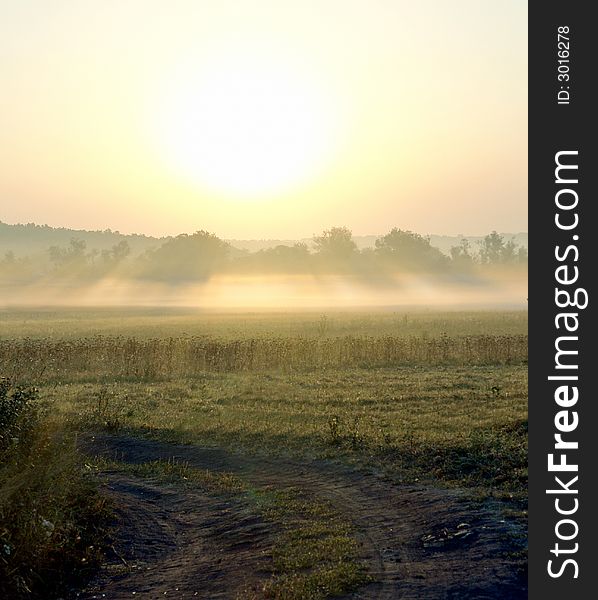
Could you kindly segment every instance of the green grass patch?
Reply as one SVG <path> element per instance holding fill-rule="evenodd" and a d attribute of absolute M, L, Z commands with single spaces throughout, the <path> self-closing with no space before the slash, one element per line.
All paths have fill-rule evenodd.
<path fill-rule="evenodd" d="M 283 528 L 272 551 L 274 576 L 264 587 L 265 597 L 280 600 L 316 600 L 344 594 L 372 580 L 356 558 L 358 549 L 350 524 L 339 516 L 328 503 L 307 498 L 296 489 L 276 492 L 262 492 L 260 500 L 265 515 Z"/>
<path fill-rule="evenodd" d="M 527 372 L 526 367 L 501 365 L 478 367 L 415 367 L 372 369 L 338 369 L 315 373 L 287 374 L 274 372 L 245 374 L 225 373 L 167 382 L 139 382 L 98 384 L 75 384 L 43 387 L 41 393 L 63 418 L 71 421 L 74 428 L 103 429 L 153 437 L 168 441 L 229 447 L 256 453 L 296 455 L 305 458 L 331 458 L 381 468 L 400 482 L 431 481 L 436 484 L 457 485 L 521 500 L 526 497 L 527 475 Z"/>
<path fill-rule="evenodd" d="M 128 473 L 138 477 L 155 479 L 162 483 L 175 483 L 179 485 L 185 485 L 199 487 L 205 491 L 212 493 L 241 493 L 247 488 L 240 479 L 231 473 L 224 473 L 191 467 L 187 462 L 172 460 L 158 460 L 139 463 L 129 463 L 107 459 L 100 457 L 95 457 L 87 463 L 97 471 L 107 472 L 111 470 Z"/>

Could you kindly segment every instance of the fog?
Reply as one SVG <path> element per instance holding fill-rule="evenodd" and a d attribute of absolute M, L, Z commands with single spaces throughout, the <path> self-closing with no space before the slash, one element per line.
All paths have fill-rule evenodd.
<path fill-rule="evenodd" d="M 203 231 L 167 239 L 157 246 L 135 255 L 127 239 L 116 240 L 110 232 L 89 239 L 96 245 L 105 235 L 112 245 L 90 247 L 85 239 L 71 237 L 67 245 L 50 245 L 46 251 L 19 256 L 10 249 L 0 261 L 0 306 L 175 306 L 214 309 L 284 309 L 288 308 L 414 306 L 525 307 L 527 295 L 527 249 L 493 231 L 475 244 L 464 238 L 447 253 L 432 245 L 429 237 L 395 228 L 375 239 L 373 247 L 358 248 L 350 230 L 344 227 L 334 227 L 313 237 L 311 247 L 301 242 L 251 252 L 233 247 L 213 234 Z M 32 226 L 6 228 L 14 234 L 11 241 L 40 239 L 45 245 L 54 230 Z"/>
<path fill-rule="evenodd" d="M 73 281 L 60 281 L 51 280 L 20 286 L 2 286 L 0 304 L 3 308 L 21 306 L 137 306 L 194 307 L 210 309 L 269 309 L 335 307 L 431 306 L 446 307 L 525 307 L 527 299 L 527 279 L 525 271 L 506 269 L 493 271 L 490 276 L 472 275 L 457 277 L 434 275 L 397 274 L 378 281 L 366 280 L 356 276 L 328 275 L 324 276 L 296 275 L 215 275 L 205 282 L 174 285 L 147 281 L 135 281 L 108 277 L 87 285 L 81 285 Z"/>

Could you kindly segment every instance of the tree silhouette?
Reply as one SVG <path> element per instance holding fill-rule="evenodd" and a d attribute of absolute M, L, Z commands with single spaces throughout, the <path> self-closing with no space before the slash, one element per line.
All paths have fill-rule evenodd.
<path fill-rule="evenodd" d="M 51 246 L 48 250 L 50 261 L 52 262 L 58 267 L 69 265 L 83 265 L 86 261 L 85 251 L 86 249 L 86 242 L 76 238 L 71 238 L 69 245 L 67 248 L 56 246 Z"/>
<path fill-rule="evenodd" d="M 116 244 L 109 250 L 102 250 L 102 258 L 105 264 L 110 265 L 115 265 L 119 263 L 129 256 L 131 251 L 129 244 L 126 240 L 122 240 Z"/>
<path fill-rule="evenodd" d="M 375 245 L 376 253 L 380 256 L 385 258 L 395 264 L 399 264 L 404 267 L 411 268 L 425 267 L 428 268 L 436 268 L 445 265 L 448 259 L 441 251 L 431 245 L 430 239 L 414 232 L 393 228 L 388 234 L 376 240 Z"/>
<path fill-rule="evenodd" d="M 313 239 L 316 253 L 323 257 L 335 259 L 348 259 L 357 253 L 357 246 L 353 240 L 351 230 L 345 227 L 334 227 L 326 230 L 319 236 L 314 236 Z"/>
<path fill-rule="evenodd" d="M 145 266 L 142 270 L 143 275 L 162 280 L 199 280 L 207 278 L 212 272 L 222 264 L 228 255 L 230 246 L 213 234 L 205 231 L 198 231 L 192 235 L 182 234 L 170 239 L 157 249 L 146 254 L 145 261 Z"/>
<path fill-rule="evenodd" d="M 518 262 L 523 263 L 527 262 L 527 250 L 522 247 L 518 247 L 513 240 L 505 242 L 503 236 L 494 231 L 484 237 L 480 242 L 479 259 L 481 264 L 513 264 Z"/>
<path fill-rule="evenodd" d="M 474 260 L 474 256 L 471 252 L 471 245 L 467 239 L 463 238 L 458 246 L 451 247 L 450 252 L 451 259 L 453 263 L 460 266 L 473 264 Z"/>

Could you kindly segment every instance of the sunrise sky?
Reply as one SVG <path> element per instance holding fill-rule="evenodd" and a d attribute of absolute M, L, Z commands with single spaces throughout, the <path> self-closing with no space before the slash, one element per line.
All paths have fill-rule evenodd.
<path fill-rule="evenodd" d="M 422 0 L 417 2 L 397 0 L 101 0 L 23 0 L 0 3 L 0 220 L 162 235 L 206 229 L 224 238 L 300 238 L 334 225 L 349 226 L 355 234 L 386 233 L 393 225 L 423 233 L 468 234 L 527 231 L 527 3 L 523 0 Z"/>

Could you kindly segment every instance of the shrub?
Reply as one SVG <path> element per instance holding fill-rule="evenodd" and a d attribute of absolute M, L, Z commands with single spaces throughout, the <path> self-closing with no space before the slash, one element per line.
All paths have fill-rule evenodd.
<path fill-rule="evenodd" d="M 101 555 L 103 528 L 107 514 L 105 502 L 97 493 L 95 483 L 86 472 L 76 448 L 74 436 L 67 434 L 37 407 L 35 388 L 18 386 L 8 379 L 2 378 L 0 385 L 0 598 L 22 599 L 47 598 L 64 593 L 71 583 L 90 574 Z"/>
<path fill-rule="evenodd" d="M 38 391 L 34 388 L 28 388 L 14 385 L 9 378 L 0 378 L 0 456 L 14 447 L 23 444 L 35 425 L 37 414 L 37 407 L 34 403 Z"/>

